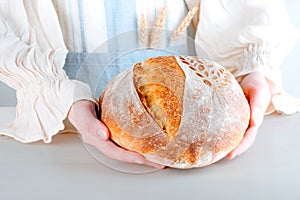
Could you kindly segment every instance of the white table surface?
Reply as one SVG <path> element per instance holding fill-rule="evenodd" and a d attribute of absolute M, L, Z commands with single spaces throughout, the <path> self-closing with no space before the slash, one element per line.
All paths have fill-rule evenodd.
<path fill-rule="evenodd" d="M 11 199 L 41 200 L 50 199 L 83 199 L 87 200 L 94 199 L 140 199 L 144 200 L 167 199 L 227 199 L 251 200 L 284 199 L 293 200 L 300 199 L 300 114 L 288 116 L 275 115 L 266 117 L 253 147 L 241 156 L 233 160 L 224 159 L 208 167 L 189 170 L 178 170 L 169 168 L 151 173 L 141 174 L 129 174 L 116 171 L 105 166 L 92 157 L 84 147 L 76 133 L 55 135 L 53 142 L 49 144 L 38 142 L 27 144 L 23 144 L 6 137 L 0 137 L 0 199 L 6 200 Z M 14 116 L 14 108 L 0 107 L 0 127 L 8 123 Z"/>

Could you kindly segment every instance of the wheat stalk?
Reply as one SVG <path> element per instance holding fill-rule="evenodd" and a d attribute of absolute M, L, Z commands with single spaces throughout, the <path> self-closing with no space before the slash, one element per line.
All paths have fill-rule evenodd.
<path fill-rule="evenodd" d="M 150 38 L 150 48 L 156 48 L 158 43 L 158 40 L 163 30 L 163 28 L 165 25 L 166 18 L 167 12 L 166 6 L 160 10 L 158 17 L 156 21 L 156 23 L 151 33 Z"/>
<path fill-rule="evenodd" d="M 147 24 L 145 16 L 142 14 L 140 23 L 140 27 L 139 36 L 140 42 L 143 48 L 144 46 L 144 49 L 147 45 L 147 35 L 146 28 Z"/>
<path fill-rule="evenodd" d="M 170 43 L 174 42 L 183 31 L 188 27 L 192 20 L 194 16 L 197 12 L 199 8 L 197 6 L 195 7 L 191 10 L 189 11 L 187 15 L 179 26 L 176 30 L 171 37 L 170 42 Z"/>

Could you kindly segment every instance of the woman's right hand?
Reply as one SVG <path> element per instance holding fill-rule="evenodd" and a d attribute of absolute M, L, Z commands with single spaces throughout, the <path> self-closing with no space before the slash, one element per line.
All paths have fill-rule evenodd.
<path fill-rule="evenodd" d="M 147 160 L 144 156 L 136 152 L 126 150 L 120 147 L 115 145 L 110 139 L 110 134 L 107 127 L 100 121 L 96 117 L 95 105 L 92 101 L 84 100 L 74 102 L 68 114 L 68 117 L 70 121 L 75 127 L 81 135 L 84 142 L 91 145 L 95 146 L 99 150 L 107 156 L 112 159 L 119 160 L 125 162 L 142 164 L 160 169 L 164 168 L 164 166 L 152 162 Z"/>

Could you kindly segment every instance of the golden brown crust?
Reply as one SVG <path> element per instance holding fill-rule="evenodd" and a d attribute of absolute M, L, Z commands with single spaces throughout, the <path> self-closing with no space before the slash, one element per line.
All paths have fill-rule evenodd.
<path fill-rule="evenodd" d="M 132 136 L 131 134 L 120 128 L 113 118 L 104 118 L 103 121 L 108 128 L 109 126 L 109 129 L 111 133 L 111 139 L 119 145 L 127 149 L 135 151 L 142 153 L 149 153 L 154 152 L 158 150 L 163 146 L 167 145 L 167 139 L 160 134 L 152 136 L 153 137 L 144 137 L 140 138 Z"/>

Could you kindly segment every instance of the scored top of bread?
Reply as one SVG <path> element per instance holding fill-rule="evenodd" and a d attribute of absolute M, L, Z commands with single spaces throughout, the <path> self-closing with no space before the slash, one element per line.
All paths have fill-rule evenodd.
<path fill-rule="evenodd" d="M 139 152 L 152 161 L 168 166 L 179 168 L 201 167 L 212 163 L 227 155 L 240 141 L 248 125 L 249 119 L 249 106 L 239 85 L 231 74 L 221 66 L 211 61 L 185 56 L 163 56 L 149 59 L 142 63 L 138 63 L 132 68 L 115 77 L 105 88 L 100 98 L 101 112 L 101 120 L 106 124 L 110 131 L 112 140 L 124 148 Z"/>
<path fill-rule="evenodd" d="M 177 65 L 174 57 L 161 57 L 159 58 L 149 59 L 142 64 L 140 63 L 136 64 L 133 69 L 133 81 L 137 92 L 139 96 L 142 103 L 163 132 L 161 133 L 165 134 L 168 140 L 173 140 L 175 137 L 179 127 L 181 121 L 183 106 L 183 100 L 185 76 L 181 68 Z"/>

